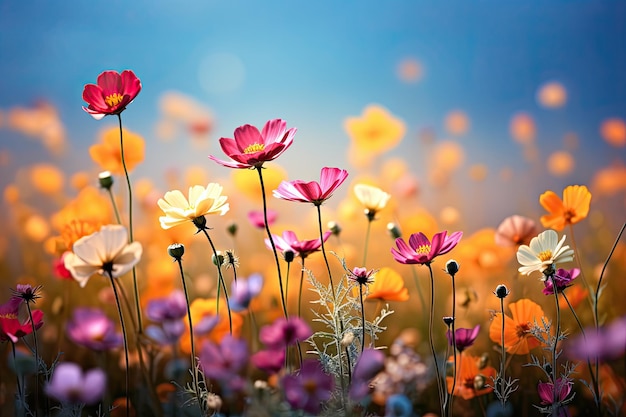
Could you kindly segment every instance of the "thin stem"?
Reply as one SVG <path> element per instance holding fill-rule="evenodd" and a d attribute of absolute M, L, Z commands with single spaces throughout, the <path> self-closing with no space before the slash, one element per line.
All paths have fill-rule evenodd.
<path fill-rule="evenodd" d="M 432 268 L 429 262 L 427 265 L 429 270 L 430 280 L 431 298 L 430 303 L 429 326 L 429 342 L 431 350 L 432 355 L 434 362 L 436 374 L 436 381 L 438 390 L 440 405 L 441 416 L 445 415 L 444 404 L 444 397 L 442 392 L 441 379 L 441 375 L 437 358 L 436 352 L 433 341 L 433 327 L 434 309 L 435 297 L 434 278 Z"/>
<path fill-rule="evenodd" d="M 573 224 L 569 223 L 570 236 L 572 244 L 575 254 L 575 259 L 577 263 L 580 270 L 580 276 L 584 287 L 587 289 L 591 288 L 587 281 L 582 267 L 581 258 L 579 255 L 578 250 L 575 239 L 574 234 Z M 589 307 L 593 309 L 593 304 L 592 295 L 588 292 L 587 296 L 585 297 L 589 303 Z M 596 327 L 598 322 L 595 322 Z M 594 315 L 594 320 L 596 319 Z"/>
<path fill-rule="evenodd" d="M 129 362 L 127 335 L 118 291 L 115 285 L 113 277 L 111 272 L 107 272 L 112 286 L 116 302 L 123 336 L 124 344 L 125 363 L 126 371 L 125 391 L 126 405 L 125 407 L 126 411 L 126 417 L 129 417 Z"/>
<path fill-rule="evenodd" d="M 363 261 L 362 264 L 365 268 L 366 263 L 368 248 L 369 240 L 371 228 L 372 219 L 369 218 L 369 215 L 368 218 L 368 222 L 366 232 L 364 247 Z"/>
<path fill-rule="evenodd" d="M 118 224 L 122 224 L 121 219 L 119 212 L 111 187 L 106 188 L 106 189 L 109 195 L 117 222 Z"/>
<path fill-rule="evenodd" d="M 502 320 L 501 331 L 501 341 L 502 357 L 500 367 L 500 387 L 499 387 L 501 395 L 501 403 L 503 410 L 506 404 L 506 400 L 504 395 L 506 359 L 506 352 L 504 334 L 505 329 L 504 322 L 505 324 L 504 315 L 504 297 L 500 297 L 501 316 Z"/>
<path fill-rule="evenodd" d="M 557 346 L 560 336 L 560 309 L 558 297 L 558 291 L 556 283 L 554 280 L 554 274 L 550 278 L 552 281 L 556 312 L 556 333 L 554 343 L 552 347 L 552 372 L 553 392 L 552 415 L 554 417 L 558 417 L 560 405 L 559 396 L 560 387 L 557 387 L 558 370 L 557 367 Z"/>
<path fill-rule="evenodd" d="M 29 317 L 31 323 L 32 331 L 34 346 L 35 359 L 36 369 L 35 378 L 36 382 L 35 391 L 35 416 L 39 415 L 38 414 L 39 396 L 39 367 L 40 363 L 39 359 L 38 344 L 35 325 L 33 319 L 32 313 L 29 302 L 26 302 L 27 309 Z"/>
<path fill-rule="evenodd" d="M 363 290 L 363 285 L 359 283 L 360 306 L 361 308 L 362 335 L 361 340 L 361 354 L 363 354 L 365 341 L 364 342 L 365 336 L 365 315 L 364 311 Z"/>
<path fill-rule="evenodd" d="M 127 184 L 128 191 L 129 219 L 129 242 L 133 242 L 134 238 L 133 231 L 133 217 L 132 194 L 132 189 L 130 180 L 125 160 L 125 157 L 123 141 L 123 134 L 121 114 L 120 112 L 117 116 L 118 116 L 120 139 L 120 150 L 121 160 Z M 136 268 L 133 266 L 132 272 L 135 303 L 139 333 L 140 335 L 143 329 L 142 322 L 138 287 L 136 275 Z"/>
<path fill-rule="evenodd" d="M 451 326 L 452 343 L 454 354 L 454 361 L 453 378 L 452 393 L 449 398 L 448 412 L 451 412 L 454 395 L 454 391 L 456 386 L 457 378 L 457 369 L 456 346 L 455 324 L 456 302 L 455 277 L 455 274 L 451 274 L 452 286 L 452 316 L 453 320 Z"/>
<path fill-rule="evenodd" d="M 16 352 L 15 343 L 11 341 L 12 352 L 13 360 L 14 367 L 16 375 L 16 386 L 18 394 L 18 398 L 20 402 L 24 402 L 26 400 L 23 396 L 22 388 L 19 374 L 18 373 L 18 368 L 16 356 Z"/>
<path fill-rule="evenodd" d="M 282 276 L 281 271 L 278 255 L 276 248 L 269 226 L 267 215 L 267 204 L 265 192 L 265 188 L 262 173 L 262 168 L 260 165 L 257 169 L 259 177 L 263 204 L 264 224 L 268 238 L 270 242 L 272 249 L 275 261 L 277 271 L 280 290 L 282 304 L 284 316 L 288 321 L 288 313 L 287 313 L 285 297 L 283 290 Z"/>
<path fill-rule="evenodd" d="M 208 233 L 206 228 L 202 228 L 203 233 L 204 233 L 208 240 L 212 249 L 214 257 L 216 260 L 218 275 L 218 291 L 220 284 L 224 291 L 224 295 L 228 314 L 230 334 L 232 335 L 232 319 L 231 310 L 229 304 L 229 300 L 226 286 L 223 277 L 221 270 L 221 264 L 219 263 L 218 256 L 216 249 L 212 240 Z M 219 290 L 218 295 L 217 301 L 219 304 Z"/>
<path fill-rule="evenodd" d="M 287 305 L 289 298 L 289 288 L 288 286 L 289 282 L 290 268 L 291 262 L 287 262 L 287 268 L 285 284 L 285 308 L 288 312 L 288 303 Z"/>
<path fill-rule="evenodd" d="M 411 265 L 411 269 L 413 278 L 417 289 L 420 300 L 422 312 L 423 310 L 424 312 L 426 304 L 422 290 L 421 286 L 418 279 L 417 272 L 415 265 Z"/>
<path fill-rule="evenodd" d="M 303 284 L 305 269 L 305 257 L 301 256 L 302 263 L 300 281 L 299 287 L 298 302 L 298 307 L 297 314 L 300 319 L 301 317 L 301 312 L 302 296 Z"/>

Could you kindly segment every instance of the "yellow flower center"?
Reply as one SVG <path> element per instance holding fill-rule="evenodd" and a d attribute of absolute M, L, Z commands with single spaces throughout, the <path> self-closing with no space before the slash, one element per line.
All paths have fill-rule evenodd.
<path fill-rule="evenodd" d="M 8 313 L 4 314 L 0 314 L 0 318 L 9 319 L 16 319 L 18 318 L 16 314 Z"/>
<path fill-rule="evenodd" d="M 122 95 L 118 93 L 114 93 L 112 94 L 107 96 L 105 99 L 106 104 L 110 107 L 113 107 L 119 104 L 123 99 L 123 95 Z"/>
<path fill-rule="evenodd" d="M 261 151 L 263 151 L 265 147 L 265 144 L 255 143 L 250 145 L 244 149 L 244 154 L 249 154 Z"/>
<path fill-rule="evenodd" d="M 431 245 L 421 245 L 415 249 L 416 253 L 421 254 L 429 254 L 431 249 Z"/>
<path fill-rule="evenodd" d="M 546 250 L 541 252 L 537 255 L 539 259 L 543 262 L 551 259 L 553 255 L 551 250 Z"/>

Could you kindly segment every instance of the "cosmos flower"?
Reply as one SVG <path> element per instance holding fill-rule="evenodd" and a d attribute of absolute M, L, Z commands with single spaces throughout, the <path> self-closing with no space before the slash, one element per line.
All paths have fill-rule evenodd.
<path fill-rule="evenodd" d="M 453 394 L 452 389 L 454 380 L 452 376 L 446 377 L 448 393 L 461 397 L 466 400 L 479 396 L 491 393 L 494 389 L 490 385 L 491 379 L 496 377 L 496 370 L 490 366 L 480 367 L 480 358 L 465 354 L 459 354 L 457 358 L 457 363 L 459 367 L 456 374 L 457 378 Z M 453 356 L 447 360 L 450 362 L 454 361 Z"/>
<path fill-rule="evenodd" d="M 558 234 L 553 230 L 546 230 L 531 240 L 530 245 L 521 245 L 517 252 L 517 260 L 522 266 L 517 270 L 522 274 L 529 275 L 535 271 L 544 272 L 549 269 L 553 271 L 556 269 L 556 265 L 563 262 L 569 262 L 573 260 L 574 249 L 570 249 L 568 245 L 563 245 L 566 237 L 565 235 L 558 242 Z"/>
<path fill-rule="evenodd" d="M 167 297 L 152 299 L 148 301 L 146 308 L 146 314 L 147 318 L 154 322 L 161 323 L 171 320 L 178 320 L 185 317 L 187 313 L 187 306 L 184 293 L 180 290 L 173 290 Z"/>
<path fill-rule="evenodd" d="M 292 345 L 299 341 L 305 340 L 312 335 L 312 331 L 308 324 L 302 319 L 298 317 L 293 317 L 288 320 L 282 317 L 280 317 L 273 322 L 272 324 L 262 327 L 259 334 L 259 340 L 271 349 L 277 349 Z"/>
<path fill-rule="evenodd" d="M 222 195 L 222 186 L 216 183 L 209 183 L 206 188 L 198 185 L 189 188 L 188 199 L 178 190 L 169 191 L 165 193 L 164 198 L 159 199 L 157 203 L 166 216 L 159 217 L 161 227 L 165 230 L 189 221 L 193 221 L 206 215 L 215 214 L 224 215 L 229 209 L 229 204 L 226 203 L 227 197 Z"/>
<path fill-rule="evenodd" d="M 556 286 L 557 292 L 562 292 L 566 288 L 572 285 L 572 281 L 580 274 L 580 269 L 576 268 L 569 270 L 560 268 L 548 279 L 544 280 L 545 288 L 541 291 L 546 295 L 553 295 L 554 291 L 554 283 Z"/>
<path fill-rule="evenodd" d="M 423 233 L 419 232 L 410 236 L 408 244 L 401 238 L 396 239 L 397 251 L 394 247 L 391 250 L 393 256 L 396 261 L 403 264 L 416 264 L 427 265 L 431 263 L 435 257 L 448 253 L 458 244 L 463 234 L 462 232 L 455 232 L 448 236 L 447 231 L 436 233 L 433 237 L 432 244 Z"/>
<path fill-rule="evenodd" d="M 199 355 L 201 367 L 207 377 L 220 381 L 225 381 L 236 376 L 246 368 L 248 359 L 248 348 L 245 340 L 236 338 L 230 335 L 225 335 L 219 344 L 214 343 L 210 341 L 203 342 Z"/>
<path fill-rule="evenodd" d="M 376 273 L 376 279 L 373 283 L 369 285 L 368 292 L 366 299 L 369 300 L 400 301 L 405 301 L 409 299 L 408 289 L 404 286 L 404 281 L 401 275 L 392 269 L 387 267 L 383 267 Z"/>
<path fill-rule="evenodd" d="M 353 401 L 360 401 L 368 395 L 370 391 L 369 384 L 374 377 L 385 368 L 385 356 L 382 351 L 371 348 L 365 348 L 356 362 L 352 376 L 352 382 L 349 393 L 350 397 Z"/>
<path fill-rule="evenodd" d="M 377 212 L 385 208 L 391 196 L 391 195 L 380 189 L 380 188 L 365 184 L 356 184 L 353 189 L 356 196 L 359 201 L 365 208 L 365 213 L 368 217 L 368 219 L 374 219 Z"/>
<path fill-rule="evenodd" d="M 495 235 L 495 243 L 500 246 L 518 246 L 524 244 L 529 244 L 532 237 L 536 236 L 537 232 L 537 228 L 535 223 L 533 220 L 523 216 L 517 215 L 512 215 L 502 221 L 496 230 Z"/>
<path fill-rule="evenodd" d="M 14 344 L 21 338 L 33 332 L 33 325 L 30 320 L 24 299 L 14 294 L 8 301 L 0 306 L 0 343 L 9 340 Z M 32 310 L 31 313 L 35 329 L 39 329 L 43 324 L 43 312 L 40 310 Z"/>
<path fill-rule="evenodd" d="M 325 373 L 322 369 L 318 360 L 310 359 L 304 361 L 298 374 L 290 374 L 283 377 L 281 382 L 287 402 L 295 409 L 304 411 L 313 415 L 319 415 L 323 403 L 330 399 L 334 386 L 333 377 Z"/>
<path fill-rule="evenodd" d="M 540 205 L 550 213 L 541 217 L 541 222 L 544 227 L 553 229 L 559 231 L 568 225 L 577 223 L 587 217 L 589 211 L 591 199 L 591 194 L 585 185 L 573 185 L 565 188 L 563 192 L 563 201 L 553 191 L 547 191 L 540 196 Z"/>
<path fill-rule="evenodd" d="M 261 292 L 263 285 L 263 277 L 259 274 L 253 274 L 247 279 L 239 278 L 238 280 L 232 282 L 232 288 L 229 300 L 229 304 L 232 311 L 239 312 L 245 310 L 249 307 L 251 300 Z"/>
<path fill-rule="evenodd" d="M 260 350 L 251 356 L 251 360 L 254 365 L 258 368 L 270 374 L 275 374 L 279 372 L 283 367 L 285 363 L 285 349 L 270 349 L 266 350 Z"/>
<path fill-rule="evenodd" d="M 73 244 L 73 253 L 67 254 L 64 259 L 65 266 L 72 274 L 75 280 L 79 282 L 80 286 L 84 287 L 92 275 L 97 273 L 106 277 L 117 278 L 129 271 L 139 262 L 142 254 L 142 245 L 138 242 L 128 243 L 127 230 L 123 225 L 105 225 L 97 232 L 79 239 Z"/>
<path fill-rule="evenodd" d="M 348 271 L 347 278 L 349 280 L 359 284 L 360 285 L 366 285 L 370 284 L 374 282 L 373 275 L 375 275 L 377 271 L 372 269 L 373 270 L 368 270 L 364 267 L 355 267 L 352 271 Z"/>
<path fill-rule="evenodd" d="M 559 417 L 569 417 L 570 415 L 567 409 L 563 404 L 567 399 L 573 388 L 573 381 L 569 380 L 570 379 L 557 378 L 556 382 L 557 392 L 556 405 L 554 395 L 555 385 L 551 382 L 539 382 L 537 389 L 540 400 L 542 405 L 553 406 L 559 407 L 556 415 Z"/>
<path fill-rule="evenodd" d="M 318 206 L 331 197 L 333 192 L 344 182 L 348 175 L 347 171 L 342 169 L 336 168 L 325 167 L 321 169 L 320 182 L 313 181 L 309 182 L 305 182 L 301 180 L 289 181 L 283 181 L 273 193 L 274 197 L 290 201 L 312 203 Z"/>
<path fill-rule="evenodd" d="M 125 70 L 120 74 L 115 71 L 105 71 L 100 74 L 97 79 L 97 84 L 86 84 L 83 91 L 83 100 L 89 105 L 83 108 L 87 113 L 91 114 L 94 119 L 99 120 L 108 115 L 115 115 L 119 114 L 131 103 L 141 90 L 141 83 L 132 70 Z"/>
<path fill-rule="evenodd" d="M 84 373 L 78 364 L 68 362 L 64 362 L 57 365 L 54 369 L 50 381 L 45 388 L 47 395 L 56 399 L 63 403 L 72 404 L 94 404 L 101 400 L 104 395 L 106 386 L 106 374 L 102 369 L 96 368 Z"/>
<path fill-rule="evenodd" d="M 528 299 L 522 299 L 508 305 L 511 312 L 511 317 L 504 315 L 504 342 L 507 353 L 521 355 L 529 354 L 530 350 L 540 345 L 540 342 L 530 332 L 531 328 L 536 323 L 541 324 L 545 314 L 539 305 Z M 502 313 L 496 313 L 491 323 L 489 331 L 490 339 L 495 343 L 501 344 L 502 334 Z"/>
<path fill-rule="evenodd" d="M 66 332 L 70 340 L 79 345 L 95 351 L 104 351 L 120 347 L 123 342 L 122 334 L 118 332 L 115 324 L 101 309 L 81 307 L 75 309 L 72 316 L 68 321 L 66 325 Z"/>
<path fill-rule="evenodd" d="M 459 352 L 463 352 L 466 348 L 472 346 L 477 337 L 481 327 L 478 323 L 474 328 L 470 329 L 466 328 L 459 328 L 455 330 L 455 335 L 454 340 L 456 348 Z M 446 334 L 450 345 L 453 343 L 452 339 L 452 335 L 449 329 Z"/>
<path fill-rule="evenodd" d="M 236 168 L 259 168 L 266 162 L 276 159 L 290 147 L 297 129 L 296 128 L 286 129 L 286 122 L 280 119 L 276 119 L 267 121 L 261 132 L 255 127 L 248 124 L 238 127 L 234 132 L 234 139 L 228 138 L 220 138 L 219 142 L 223 152 L 230 158 L 230 162 L 218 159 L 212 155 L 209 156 L 210 159 L 225 167 Z"/>
<path fill-rule="evenodd" d="M 292 251 L 294 255 L 305 259 L 310 254 L 320 250 L 321 244 L 321 239 L 305 240 L 298 240 L 295 232 L 287 230 L 283 232 L 282 236 L 272 235 L 274 243 L 277 249 L 284 253 L 287 251 Z M 332 232 L 328 231 L 323 234 L 324 243 L 331 236 Z M 268 248 L 271 249 L 271 244 L 269 239 L 265 239 L 265 243 Z"/>
<path fill-rule="evenodd" d="M 248 219 L 253 226 L 260 229 L 265 229 L 265 215 L 263 210 L 252 210 L 248 212 Z M 267 221 L 270 226 L 274 224 L 278 217 L 278 212 L 274 210 L 268 209 L 267 212 Z"/>

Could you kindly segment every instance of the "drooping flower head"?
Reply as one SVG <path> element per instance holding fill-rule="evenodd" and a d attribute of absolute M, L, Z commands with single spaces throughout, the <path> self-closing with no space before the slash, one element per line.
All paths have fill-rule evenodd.
<path fill-rule="evenodd" d="M 545 314 L 539 305 L 528 299 L 522 299 L 508 305 L 511 312 L 511 317 L 504 315 L 504 342 L 507 353 L 521 355 L 529 354 L 530 350 L 540 345 L 540 341 L 531 334 L 531 328 L 537 323 L 542 323 Z M 495 343 L 501 343 L 502 333 L 502 314 L 498 313 L 494 317 L 491 323 L 489 331 L 490 339 Z"/>
<path fill-rule="evenodd" d="M 587 217 L 589 211 L 591 199 L 591 194 L 585 185 L 573 185 L 565 188 L 563 192 L 563 201 L 553 191 L 547 191 L 540 196 L 540 205 L 550 213 L 541 217 L 541 222 L 544 227 L 553 229 L 558 231 L 563 230 L 566 225 L 577 223 Z"/>
<path fill-rule="evenodd" d="M 280 119 L 275 119 L 267 121 L 261 132 L 255 127 L 248 124 L 238 127 L 234 132 L 234 139 L 228 138 L 220 138 L 219 142 L 223 152 L 231 159 L 228 161 L 221 160 L 211 155 L 208 157 L 223 166 L 233 168 L 260 168 L 265 162 L 273 160 L 280 156 L 292 144 L 297 128 L 286 129 L 286 122 Z"/>
<path fill-rule="evenodd" d="M 305 259 L 310 254 L 320 250 L 321 245 L 321 241 L 319 238 L 311 240 L 299 240 L 295 233 L 295 232 L 287 230 L 283 232 L 282 236 L 272 235 L 274 243 L 277 249 L 284 253 L 287 251 L 292 251 L 294 255 Z M 324 243 L 331 236 L 332 232 L 328 231 L 323 234 Z M 271 249 L 271 244 L 268 238 L 264 240 L 267 248 Z"/>
<path fill-rule="evenodd" d="M 356 196 L 359 201 L 365 208 L 365 214 L 369 220 L 374 220 L 377 212 L 385 208 L 391 196 L 391 195 L 377 187 L 365 184 L 356 184 L 353 189 Z"/>
<path fill-rule="evenodd" d="M 537 232 L 536 224 L 532 219 L 518 215 L 513 215 L 504 219 L 497 228 L 495 234 L 495 243 L 499 246 L 518 246 L 524 244 L 528 245 L 532 237 L 536 236 Z"/>
<path fill-rule="evenodd" d="M 45 390 L 47 395 L 56 399 L 63 403 L 72 404 L 94 404 L 101 400 L 104 395 L 106 384 L 106 375 L 104 371 L 98 368 L 90 370 L 84 373 L 79 365 L 75 363 L 65 362 L 57 365 L 54 369 L 50 382 L 46 385 Z"/>
<path fill-rule="evenodd" d="M 569 262 L 573 260 L 574 249 L 570 249 L 568 245 L 563 245 L 566 237 L 565 234 L 559 242 L 557 233 L 553 230 L 546 230 L 531 240 L 530 245 L 521 245 L 517 252 L 517 260 L 522 266 L 517 270 L 522 274 L 529 275 L 533 272 L 538 271 L 545 274 L 547 272 L 555 273 L 557 264 L 564 262 Z"/>
<path fill-rule="evenodd" d="M 33 323 L 35 328 L 38 329 L 43 325 L 43 312 L 40 310 L 31 310 L 33 322 L 31 323 L 25 300 L 16 294 L 15 290 L 9 301 L 0 306 L 0 343 L 9 340 L 15 343 L 21 338 L 33 332 Z"/>
<path fill-rule="evenodd" d="M 209 183 L 206 188 L 198 185 L 189 188 L 188 200 L 179 190 L 174 190 L 166 192 L 163 199 L 159 199 L 157 203 L 165 215 L 159 218 L 162 229 L 168 229 L 186 222 L 191 221 L 199 228 L 202 223 L 201 218 L 206 223 L 205 215 L 215 214 L 224 215 L 229 209 L 229 204 L 226 203 L 227 197 L 222 195 L 222 186 L 216 183 Z"/>
<path fill-rule="evenodd" d="M 580 269 L 576 268 L 569 270 L 559 268 L 556 272 L 544 281 L 545 288 L 541 291 L 546 295 L 552 295 L 554 292 L 554 286 L 556 286 L 557 292 L 561 293 L 566 288 L 572 285 L 572 281 L 580 274 Z"/>
<path fill-rule="evenodd" d="M 64 259 L 65 266 L 71 273 L 75 280 L 79 282 L 80 286 L 84 287 L 91 276 L 97 273 L 106 277 L 115 278 L 119 277 L 130 271 L 140 260 L 142 253 L 142 245 L 138 242 L 128 243 L 127 230 L 123 225 L 105 225 L 97 232 L 79 239 L 73 244 L 73 253 L 67 254 Z"/>
<path fill-rule="evenodd" d="M 448 236 L 446 231 L 434 234 L 432 244 L 427 237 L 421 232 L 410 235 L 408 245 L 402 237 L 395 240 L 398 249 L 392 248 L 391 251 L 394 258 L 397 262 L 404 264 L 414 264 L 427 265 L 431 263 L 435 257 L 448 253 L 458 244 L 464 232 L 455 232 Z"/>
<path fill-rule="evenodd" d="M 459 328 L 455 330 L 455 334 L 454 341 L 456 348 L 459 352 L 463 352 L 466 348 L 472 346 L 476 339 L 480 330 L 480 323 L 471 329 L 467 328 Z M 449 344 L 452 345 L 453 343 L 451 330 L 448 330 L 446 334 Z"/>
<path fill-rule="evenodd" d="M 72 316 L 68 321 L 66 325 L 66 331 L 69 339 L 79 345 L 95 351 L 104 351 L 120 347 L 123 342 L 122 334 L 118 332 L 115 324 L 101 309 L 81 307 L 75 309 Z"/>
<path fill-rule="evenodd" d="M 290 201 L 312 203 L 318 206 L 331 197 L 334 191 L 344 182 L 348 175 L 348 171 L 338 168 L 325 167 L 321 169 L 320 182 L 315 181 L 307 182 L 301 180 L 289 181 L 282 181 L 277 189 L 273 191 L 273 195 L 277 198 Z"/>
<path fill-rule="evenodd" d="M 99 120 L 108 115 L 115 115 L 119 114 L 131 103 L 141 90 L 141 83 L 132 70 L 125 70 L 120 74 L 115 71 L 105 71 L 100 74 L 97 79 L 97 84 L 86 84 L 83 91 L 83 100 L 89 105 L 83 108 L 87 113 L 91 114 L 94 119 Z"/>
<path fill-rule="evenodd" d="M 308 359 L 304 361 L 298 374 L 289 374 L 282 378 L 281 382 L 287 402 L 295 409 L 304 411 L 313 415 L 318 415 L 321 410 L 323 403 L 330 399 L 334 385 L 334 381 L 333 377 L 325 373 L 317 360 Z"/>

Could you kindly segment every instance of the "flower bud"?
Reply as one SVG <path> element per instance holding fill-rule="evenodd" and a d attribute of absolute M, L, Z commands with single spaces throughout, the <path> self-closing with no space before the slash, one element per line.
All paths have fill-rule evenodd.
<path fill-rule="evenodd" d="M 501 284 L 497 286 L 495 291 L 494 293 L 497 297 L 502 299 L 506 297 L 507 297 L 510 292 L 506 286 L 502 284 Z"/>
<path fill-rule="evenodd" d="M 177 261 L 181 260 L 185 250 L 184 245 L 179 243 L 175 243 L 168 246 L 168 254 Z"/>
<path fill-rule="evenodd" d="M 217 266 L 221 266 L 223 263 L 225 258 L 221 251 L 217 251 L 216 253 L 212 255 L 212 263 Z"/>
<path fill-rule="evenodd" d="M 337 223 L 334 221 L 330 221 L 327 225 L 333 235 L 338 236 L 339 236 L 342 230 L 338 223 Z"/>
<path fill-rule="evenodd" d="M 451 259 L 446 263 L 445 268 L 446 273 L 453 276 L 459 271 L 460 266 L 455 260 Z"/>
<path fill-rule="evenodd" d="M 399 228 L 395 223 L 391 222 L 387 224 L 387 229 L 393 239 L 396 239 L 401 237 L 401 232 Z"/>
<path fill-rule="evenodd" d="M 203 216 L 197 217 L 192 220 L 193 224 L 197 227 L 198 231 L 197 233 L 203 230 L 207 229 L 206 224 L 206 218 L 203 214 Z"/>
<path fill-rule="evenodd" d="M 352 344 L 353 340 L 354 342 L 355 337 L 354 333 L 350 331 L 349 331 L 345 333 L 341 341 L 341 346 L 345 348 Z"/>
<path fill-rule="evenodd" d="M 100 186 L 101 187 L 105 189 L 110 190 L 114 182 L 110 172 L 108 171 L 104 171 L 100 173 L 99 173 L 98 177 Z"/>
<path fill-rule="evenodd" d="M 368 221 L 372 222 L 371 221 L 375 220 L 376 216 L 376 210 L 366 209 L 368 208 L 364 209 L 364 213 L 368 220 Z"/>
<path fill-rule="evenodd" d="M 285 250 L 283 253 L 284 260 L 289 263 L 293 261 L 295 257 L 295 252 L 291 250 Z"/>
<path fill-rule="evenodd" d="M 454 322 L 454 317 L 446 316 L 444 316 L 443 319 L 444 323 L 448 326 L 451 326 Z"/>

